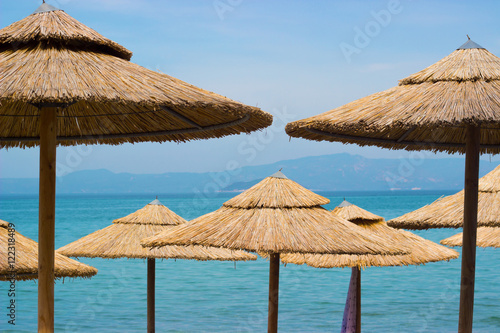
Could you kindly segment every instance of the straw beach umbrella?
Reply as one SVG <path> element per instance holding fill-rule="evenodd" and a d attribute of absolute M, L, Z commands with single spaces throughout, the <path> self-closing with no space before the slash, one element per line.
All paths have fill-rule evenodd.
<path fill-rule="evenodd" d="M 478 227 L 477 232 L 477 247 L 489 247 L 500 248 L 500 228 L 496 227 Z M 441 244 L 449 246 L 462 246 L 462 233 L 460 233 L 440 241 Z"/>
<path fill-rule="evenodd" d="M 397 228 L 412 229 L 449 228 L 460 228 L 463 226 L 464 200 L 464 189 L 456 194 L 438 199 L 432 203 L 414 211 L 388 221 L 389 225 Z M 478 211 L 477 224 L 481 227 L 500 227 L 500 165 L 483 177 L 479 179 L 478 192 Z"/>
<path fill-rule="evenodd" d="M 268 254 L 270 259 L 268 332 L 277 332 L 280 253 L 296 252 L 301 253 L 344 253 L 354 254 L 399 253 L 404 252 L 404 248 L 385 243 L 380 238 L 369 236 L 359 227 L 350 228 L 348 221 L 341 219 L 320 206 L 329 203 L 329 200 L 306 189 L 288 178 L 280 171 L 266 178 L 246 191 L 227 201 L 218 210 L 195 219 L 187 223 L 143 240 L 142 245 L 150 247 L 161 247 L 167 245 L 181 245 L 194 244 L 206 246 L 213 246 L 239 250 L 239 249 Z"/>
<path fill-rule="evenodd" d="M 468 41 L 448 56 L 425 69 L 400 81 L 398 86 L 360 99 L 322 114 L 287 124 L 286 131 L 290 136 L 320 141 L 335 141 L 395 149 L 440 151 L 465 153 L 464 240 L 460 301 L 459 332 L 472 332 L 475 262 L 475 246 L 477 222 L 477 185 L 480 153 L 491 153 L 495 154 L 500 152 L 500 59 L 469 39 Z"/>
<path fill-rule="evenodd" d="M 377 267 L 417 265 L 434 262 L 459 258 L 459 253 L 418 236 L 410 232 L 391 228 L 385 222 L 383 218 L 365 210 L 344 200 L 341 204 L 334 209 L 333 213 L 363 228 L 367 231 L 389 242 L 400 244 L 408 249 L 409 253 L 402 255 L 347 255 L 325 254 L 284 254 L 281 259 L 285 263 L 291 263 L 300 265 L 305 264 L 309 266 L 320 268 L 353 267 L 351 277 L 342 326 L 342 332 L 361 332 L 361 268 L 373 266 Z"/>
<path fill-rule="evenodd" d="M 92 233 L 82 238 L 60 248 L 56 252 L 72 257 L 96 257 L 113 259 L 118 258 L 134 258 L 147 259 L 147 320 L 148 332 L 155 332 L 155 259 L 186 259 L 232 261 L 257 260 L 256 255 L 240 251 L 233 251 L 226 249 L 197 246 L 166 246 L 159 249 L 147 249 L 141 246 L 140 240 L 170 229 L 174 226 L 188 222 L 170 210 L 157 199 L 139 210 L 124 217 L 114 220 L 112 225 Z"/>
<path fill-rule="evenodd" d="M 33 280 L 38 278 L 38 244 L 34 241 L 17 232 L 12 225 L 0 219 L 0 281 L 7 281 L 12 279 L 19 280 Z M 97 269 L 74 260 L 60 254 L 55 254 L 54 278 L 58 278 L 71 277 L 71 278 L 80 277 L 89 278 L 98 273 Z"/>
<path fill-rule="evenodd" d="M 129 61 L 132 55 L 130 51 L 79 22 L 64 12 L 44 2 L 33 14 L 0 30 L 0 119 L 0 148 L 40 146 L 40 191 L 39 230 L 40 264 L 38 319 L 40 332 L 53 332 L 53 278 L 56 150 L 57 145 L 92 144 L 117 144 L 150 141 L 160 142 L 169 141 L 180 142 L 199 139 L 216 138 L 239 133 L 246 133 L 267 127 L 272 123 L 272 116 L 254 107 L 247 106 L 211 92 L 196 87 L 170 76 L 146 69 Z"/>

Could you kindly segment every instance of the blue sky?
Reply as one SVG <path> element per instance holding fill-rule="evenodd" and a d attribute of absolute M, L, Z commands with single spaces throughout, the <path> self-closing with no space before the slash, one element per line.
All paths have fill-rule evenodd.
<path fill-rule="evenodd" d="M 306 156 L 346 152 L 373 157 L 411 158 L 410 153 L 335 143 L 320 143 L 288 138 L 284 130 L 285 123 L 324 112 L 356 99 L 395 86 L 399 80 L 440 60 L 466 41 L 466 34 L 496 55 L 500 55 L 500 1 L 481 1 L 480 5 L 471 1 L 337 1 L 193 0 L 189 1 L 131 0 L 46 0 L 51 4 L 64 10 L 73 17 L 134 52 L 132 61 L 153 70 L 158 70 L 198 86 L 275 114 L 275 123 L 272 128 L 253 134 L 179 144 L 173 143 L 58 148 L 59 174 L 85 169 L 105 168 L 115 172 L 156 173 L 175 171 L 191 171 L 196 172 L 225 170 L 229 161 L 235 161 L 241 166 L 267 163 Z M 38 177 L 38 148 L 0 150 L 0 177 Z M 30 14 L 41 4 L 41 0 L 0 1 L 0 27 L 4 27 Z M 483 156 L 485 163 L 500 161 L 499 157 Z M 441 158 L 449 155 L 425 153 L 425 158 Z"/>

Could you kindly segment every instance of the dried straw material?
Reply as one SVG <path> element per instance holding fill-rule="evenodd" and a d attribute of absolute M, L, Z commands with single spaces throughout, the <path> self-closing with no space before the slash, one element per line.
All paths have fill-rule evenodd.
<path fill-rule="evenodd" d="M 479 247 L 489 247 L 500 248 L 500 228 L 496 227 L 479 227 L 477 230 L 477 240 L 476 245 Z M 441 244 L 449 246 L 462 246 L 463 235 L 464 234 L 460 233 L 440 241 Z"/>
<path fill-rule="evenodd" d="M 410 252 L 404 255 L 371 255 L 303 254 L 295 253 L 281 255 L 284 264 L 291 263 L 300 265 L 305 264 L 309 266 L 320 268 L 353 267 L 342 327 L 342 332 L 361 332 L 361 292 L 360 269 L 371 266 L 396 266 L 424 264 L 430 262 L 459 258 L 459 253 L 422 238 L 409 232 L 395 229 L 388 227 L 382 218 L 371 213 L 344 200 L 340 205 L 333 210 L 336 215 L 343 216 L 351 216 L 352 227 L 358 225 L 371 233 L 384 239 L 389 242 L 406 246 Z M 367 219 L 363 220 L 364 215 Z"/>
<path fill-rule="evenodd" d="M 266 208 L 308 208 L 328 204 L 330 200 L 315 193 L 299 185 L 292 180 L 285 178 L 267 177 L 258 184 L 229 200 L 222 205 L 228 207 L 245 209 Z"/>
<path fill-rule="evenodd" d="M 122 218 L 114 220 L 112 225 L 92 233 L 57 250 L 59 252 L 69 256 L 78 257 L 125 258 L 137 258 L 148 259 L 147 280 L 147 332 L 155 332 L 155 259 L 184 259 L 234 261 L 256 260 L 256 255 L 240 251 L 234 251 L 226 249 L 211 248 L 193 245 L 189 246 L 166 246 L 160 249 L 148 249 L 141 246 L 140 239 L 152 236 L 166 230 L 173 229 L 177 225 L 186 223 L 186 221 L 163 205 L 157 198 L 145 207 Z"/>
<path fill-rule="evenodd" d="M 342 255 L 332 254 L 284 254 L 281 256 L 283 263 L 291 263 L 300 265 L 305 264 L 309 266 L 320 268 L 349 267 L 358 267 L 363 268 L 373 266 L 399 266 L 416 265 L 445 260 L 455 259 L 459 257 L 459 253 L 418 236 L 407 231 L 394 229 L 388 226 L 382 218 L 346 201 L 345 201 L 331 212 L 341 217 L 348 216 L 352 216 L 350 220 L 353 226 L 357 225 L 365 229 L 369 233 L 381 238 L 388 243 L 399 244 L 406 247 L 410 253 L 402 255 L 350 255 L 346 254 Z M 362 216 L 366 216 L 368 218 L 364 220 Z"/>
<path fill-rule="evenodd" d="M 31 147 L 39 144 L 39 123 L 40 107 L 60 106 L 57 112 L 58 145 L 91 144 L 101 143 L 110 144 L 150 141 L 183 141 L 221 137 L 234 134 L 250 132 L 270 126 L 273 116 L 255 107 L 248 106 L 194 86 L 165 74 L 149 70 L 129 61 L 131 52 L 111 40 L 107 39 L 60 10 L 54 10 L 31 15 L 0 30 L 0 143 L 0 147 Z"/>
<path fill-rule="evenodd" d="M 13 265 L 14 270 L 9 265 L 9 259 L 12 255 L 9 252 L 9 238 L 11 238 L 9 234 L 9 223 L 0 219 L 0 281 L 11 280 L 13 271 L 17 280 L 32 280 L 38 278 L 38 244 L 34 241 L 15 231 L 15 262 Z M 89 278 L 93 276 L 98 272 L 96 268 L 78 262 L 65 256 L 55 253 L 55 266 L 54 270 L 56 278 L 70 277 L 73 278 L 78 277 Z"/>
<path fill-rule="evenodd" d="M 371 145 L 394 149 L 444 151 L 465 153 L 466 125 L 472 124 L 481 126 L 481 153 L 500 153 L 500 59 L 486 50 L 469 41 L 460 48 L 433 65 L 400 81 L 398 86 L 357 100 L 322 114 L 287 124 L 286 131 L 290 136 L 319 141 L 338 141 L 346 143 L 355 143 L 362 146 Z"/>
<path fill-rule="evenodd" d="M 152 202 L 144 207 L 124 217 L 120 218 L 114 220 L 113 223 L 120 224 L 135 224 L 148 225 L 148 224 L 165 226 L 168 225 L 172 226 L 181 224 L 187 221 L 169 209 L 165 206 L 157 199 Z"/>
<path fill-rule="evenodd" d="M 384 220 L 383 218 L 368 211 L 358 206 L 352 204 L 344 200 L 341 204 L 333 209 L 332 212 L 338 216 L 344 219 L 354 223 L 380 222 Z"/>
<path fill-rule="evenodd" d="M 396 228 L 413 229 L 448 228 L 461 228 L 463 224 L 464 190 L 453 195 L 441 198 L 432 203 L 414 211 L 388 221 L 388 225 Z M 478 207 L 478 226 L 500 227 L 500 165 L 479 180 Z"/>
<path fill-rule="evenodd" d="M 232 251 L 227 249 L 211 248 L 199 246 L 167 246 L 160 249 L 148 249 L 140 246 L 140 240 L 171 229 L 176 225 L 187 222 L 186 221 L 156 200 L 137 211 L 125 217 L 114 220 L 112 225 L 100 230 L 96 231 L 57 250 L 58 253 L 73 257 L 124 258 L 161 258 L 232 261 L 249 260 L 257 260 L 255 255 L 241 251 Z"/>
<path fill-rule="evenodd" d="M 48 12 L 30 15 L 23 19 L 13 23 L 0 31 L 0 44 L 8 44 L 21 46 L 35 41 L 49 43 L 47 42 L 78 48 L 82 45 L 92 45 L 96 51 L 100 51 L 104 53 L 109 53 L 126 60 L 130 60 L 132 56 L 132 52 L 115 42 L 106 38 L 94 30 L 86 26 L 73 18 L 61 10 Z"/>
<path fill-rule="evenodd" d="M 390 266 L 399 266 L 418 265 L 433 262 L 455 259 L 459 257 L 459 253 L 416 235 L 407 231 L 394 229 L 390 227 L 384 222 L 374 222 L 365 224 L 358 224 L 371 233 L 394 243 L 404 245 L 410 253 L 403 255 L 346 255 L 324 254 L 283 254 L 281 257 L 283 263 L 304 264 L 314 267 L 323 268 L 346 267 L 358 267 L 363 268 L 373 266 L 381 267 Z"/>
<path fill-rule="evenodd" d="M 282 177 L 270 176 L 248 190 L 223 204 L 222 208 L 184 224 L 143 240 L 142 245 L 149 247 L 161 247 L 169 244 L 176 245 L 194 244 L 199 245 L 221 247 L 237 250 L 246 250 L 255 252 L 276 253 L 298 252 L 303 253 L 347 253 L 351 254 L 406 253 L 406 249 L 385 242 L 379 237 L 370 235 L 360 228 L 336 216 L 319 205 L 330 201 L 305 189 L 291 180 Z"/>

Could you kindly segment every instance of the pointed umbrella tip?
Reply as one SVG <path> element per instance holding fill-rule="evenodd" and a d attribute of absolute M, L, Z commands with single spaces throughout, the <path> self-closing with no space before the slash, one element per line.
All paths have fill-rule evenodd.
<path fill-rule="evenodd" d="M 340 204 L 336 207 L 340 208 L 345 207 L 352 205 L 351 203 L 345 200 L 345 197 L 341 204 Z"/>
<path fill-rule="evenodd" d="M 467 42 L 460 46 L 457 50 L 464 49 L 484 49 L 484 47 L 483 47 L 471 40 L 469 36 L 467 35 L 468 40 L 467 41 Z"/>
<path fill-rule="evenodd" d="M 47 12 L 60 10 L 60 9 L 48 4 L 43 1 L 42 5 L 41 5 L 32 13 L 35 14 Z"/>
<path fill-rule="evenodd" d="M 280 171 L 277 172 L 270 176 L 270 177 L 284 179 L 289 179 L 281 172 L 281 168 Z"/>
<path fill-rule="evenodd" d="M 150 205 L 163 205 L 157 198 L 156 196 L 156 199 L 153 201 L 148 204 Z"/>

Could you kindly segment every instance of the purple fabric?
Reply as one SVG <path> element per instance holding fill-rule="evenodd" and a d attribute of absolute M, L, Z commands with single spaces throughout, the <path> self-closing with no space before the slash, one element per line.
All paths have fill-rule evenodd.
<path fill-rule="evenodd" d="M 357 291 L 357 281 L 359 278 L 359 268 L 353 267 L 345 306 L 342 324 L 341 333 L 356 333 L 357 317 L 356 319 L 357 313 L 357 299 L 356 295 Z"/>

